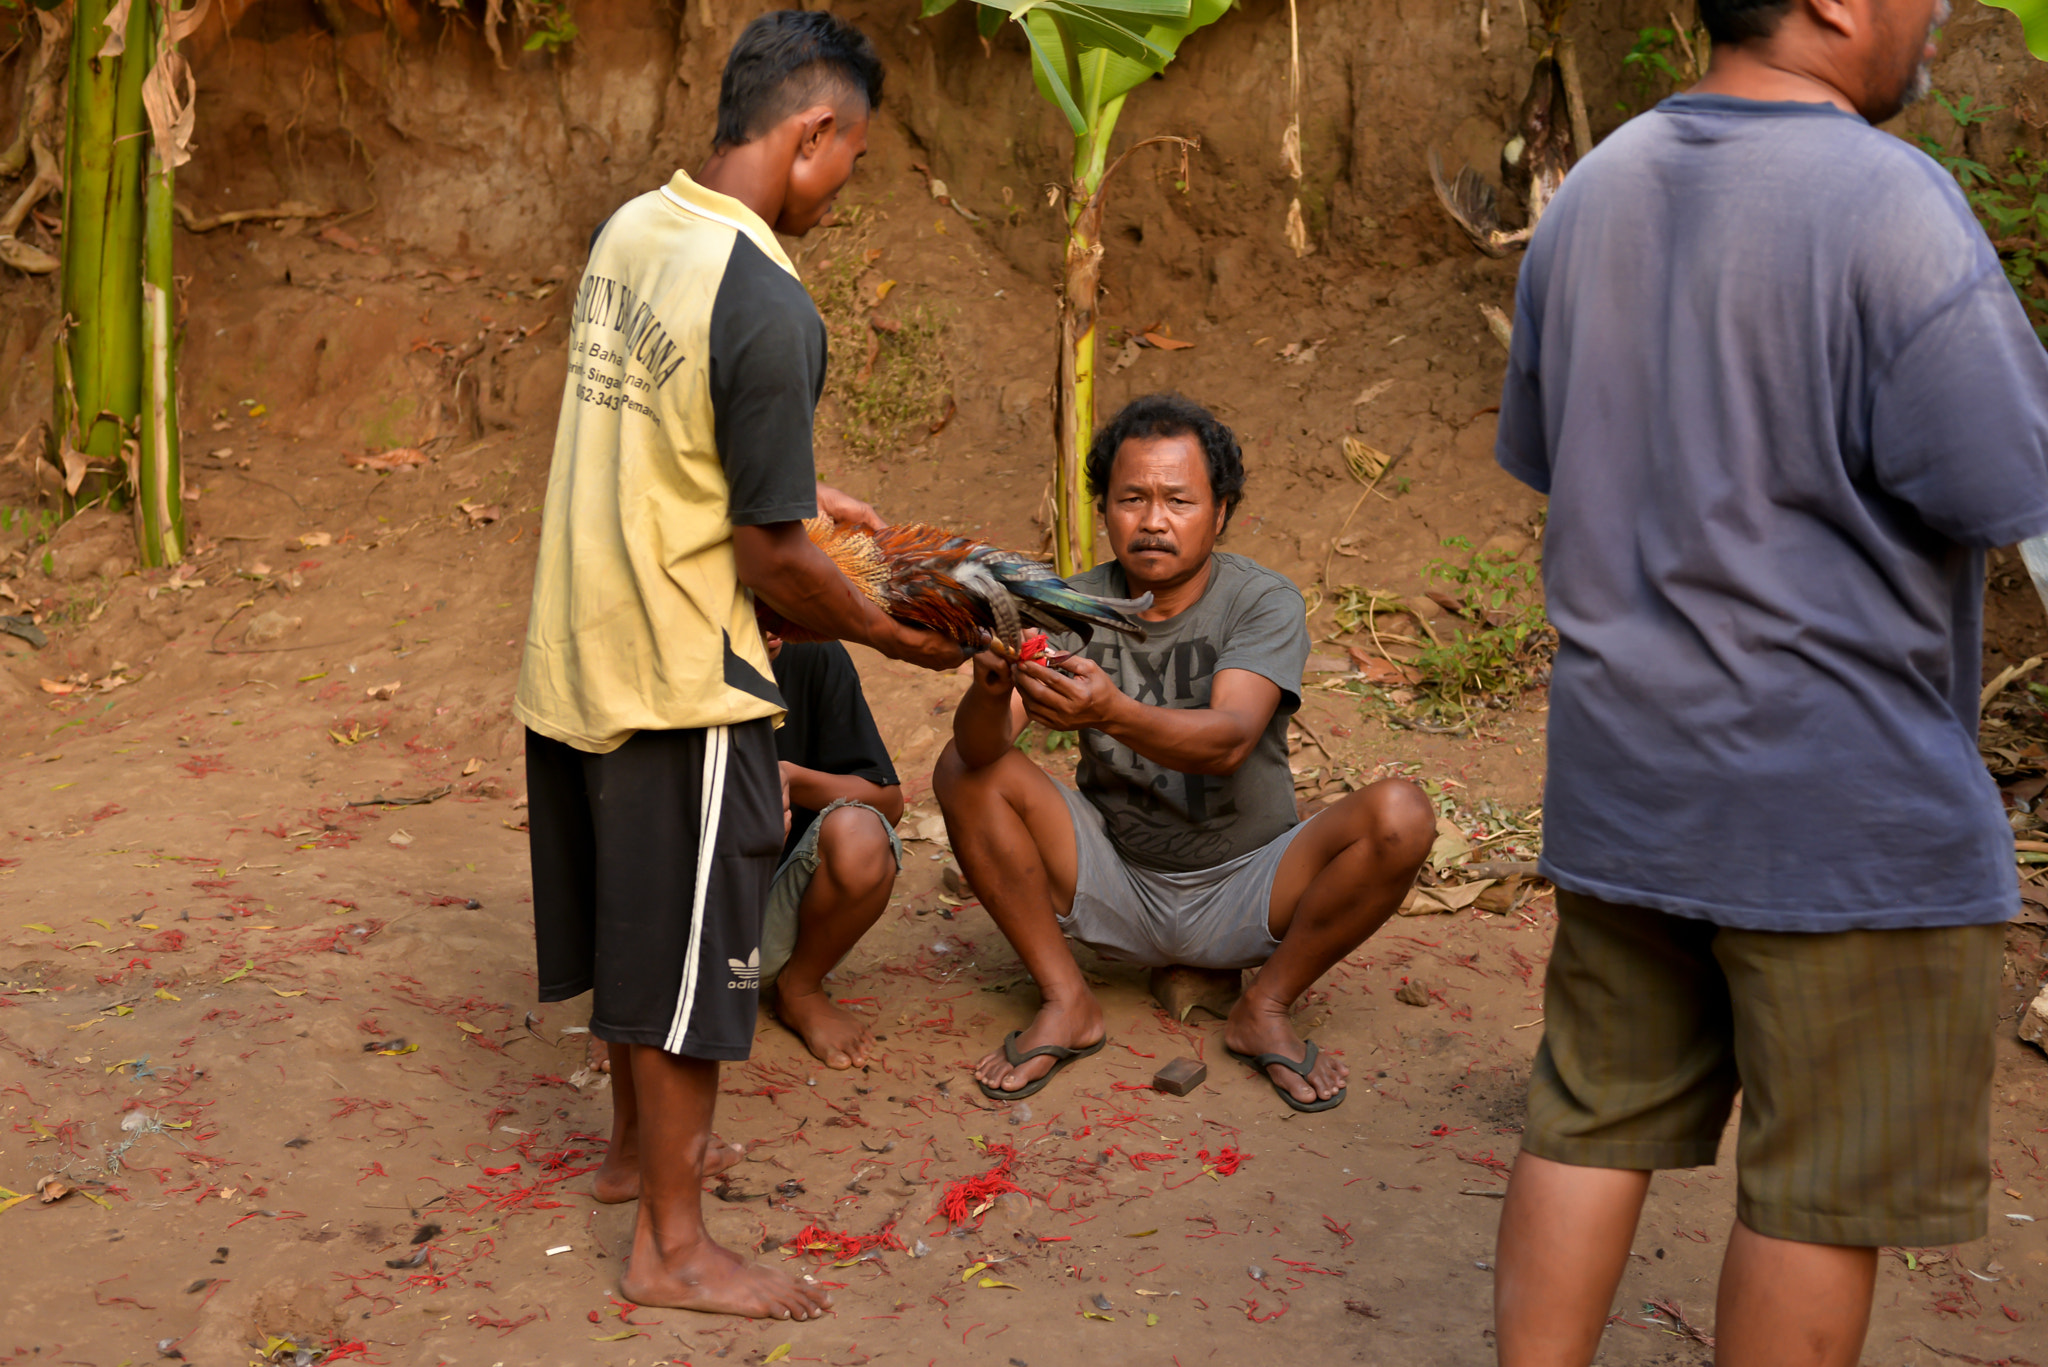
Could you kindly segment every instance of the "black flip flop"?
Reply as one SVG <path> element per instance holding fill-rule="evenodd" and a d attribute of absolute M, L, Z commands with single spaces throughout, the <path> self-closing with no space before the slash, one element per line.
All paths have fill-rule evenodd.
<path fill-rule="evenodd" d="M 1307 1079 L 1314 1067 L 1320 1052 L 1313 1039 L 1304 1041 L 1305 1055 L 1299 1062 L 1278 1053 L 1268 1053 L 1252 1056 L 1227 1049 L 1231 1055 L 1255 1069 L 1268 1080 L 1277 1094 L 1296 1112 L 1313 1113 L 1331 1110 L 1342 1103 L 1348 1091 L 1348 1087 L 1340 1089 L 1329 1098 L 1305 1103 L 1299 1100 L 1265 1072 L 1267 1067 L 1277 1064 Z"/>
<path fill-rule="evenodd" d="M 1056 1060 L 1055 1065 L 1040 1077 L 1013 1091 L 992 1087 L 976 1078 L 977 1085 L 985 1096 L 996 1101 L 1011 1101 L 1026 1098 L 1039 1092 L 1070 1063 L 1097 1054 L 1107 1045 L 1106 1036 L 1092 1045 L 1077 1049 L 1051 1044 L 1036 1047 L 1019 1053 L 1014 1046 L 1022 1031 L 1013 1031 L 1005 1036 L 1002 1047 L 1006 1059 L 1013 1068 L 1037 1057 L 1050 1056 Z"/>

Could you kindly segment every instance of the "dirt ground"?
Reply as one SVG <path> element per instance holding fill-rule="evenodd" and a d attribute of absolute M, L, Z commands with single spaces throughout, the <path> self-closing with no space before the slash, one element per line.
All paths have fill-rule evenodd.
<path fill-rule="evenodd" d="M 907 1363 L 1239 1363 L 1308 1347 L 1339 1362 L 1487 1363 L 1497 1198 L 1514 1157 L 1554 915 L 1543 895 L 1396 919 L 1303 1000 L 1300 1023 L 1354 1069 L 1342 1108 L 1298 1116 L 1215 1045 L 1215 1021 L 1169 1019 L 1130 968 L 1093 962 L 1114 1043 L 1026 1104 L 984 1103 L 966 1070 L 1037 1004 L 1019 964 L 978 906 L 945 893 L 928 778 L 962 682 L 862 656 L 869 696 L 907 784 L 907 861 L 888 915 L 834 979 L 884 1040 L 868 1071 L 831 1073 L 765 1015 L 752 1061 L 726 1070 L 719 1129 L 753 1149 L 707 1203 L 718 1236 L 836 1283 L 836 1312 L 800 1328 L 631 1308 L 615 1297 L 633 1212 L 585 1195 L 608 1123 L 606 1080 L 586 1067 L 585 1005 L 534 1002 L 520 731 L 509 718 L 576 268 L 567 249 L 488 259 L 392 226 L 417 203 L 344 225 L 258 225 L 179 240 L 190 287 L 185 402 L 195 555 L 179 572 L 133 570 L 122 521 L 91 513 L 44 539 L 32 515 L 0 538 L 0 611 L 37 610 L 49 645 L 0 641 L 0 1118 L 0 1222 L 0 1355 L 11 1362 L 243 1364 L 307 1353 L 385 1364 Z M 1106 315 L 1122 336 L 1165 322 L 1193 348 L 1119 350 L 1101 402 L 1172 386 L 1213 404 L 1242 434 L 1253 483 L 1226 545 L 1292 575 L 1310 594 L 1318 644 L 1296 743 L 1304 807 L 1382 773 L 1424 782 L 1454 834 L 1496 859 L 1530 855 L 1542 790 L 1543 689 L 1448 733 L 1416 728 L 1355 677 L 1332 607 L 1347 585 L 1415 598 L 1450 536 L 1534 560 L 1542 503 L 1491 464 L 1499 356 L 1475 305 L 1509 305 L 1515 263 L 1480 260 L 1425 216 L 1299 262 L 1160 218 L 1151 185 L 1114 253 Z M 850 453 L 828 403 L 820 474 L 900 517 L 940 522 L 1021 547 L 1041 544 L 1051 298 L 1015 221 L 976 224 L 930 198 L 937 106 L 913 93 L 904 117 L 883 119 L 844 221 L 800 247 L 807 277 L 842 268 L 884 317 L 934 311 L 954 416 L 872 459 Z M 2010 1037 L 2010 1020 L 2044 974 L 2041 924 L 2010 931 L 1994 1116 L 1991 1237 L 1955 1248 L 1886 1250 L 1866 1363 L 2048 1363 L 2048 1061 Z M 1655 1179 L 1601 1363 L 1710 1362 L 1712 1287 L 1734 1199 L 1731 1165 Z M 2043 653 L 2048 625 L 2011 560 L 1994 569 L 1988 669 Z M 27 413 L 49 299 L 19 284 L 0 297 L 7 411 Z M 956 1224 L 940 1212 L 948 1187 L 999 1171 L 1019 1189 Z M 1346 435 L 1396 456 L 1392 479 L 1368 494 L 1344 466 Z M 1209 1080 L 1185 1099 L 1151 1091 L 1150 1074 L 1176 1056 L 1204 1059 Z M 415 468 L 371 474 L 344 456 L 418 448 Z M 27 475 L 0 471 L 0 509 L 34 505 Z M 1166 267 L 1183 233 L 1203 243 L 1185 279 Z M 998 188 L 943 165 L 986 211 Z M 49 1205 L 31 1195 L 52 1174 L 75 1190 Z"/>

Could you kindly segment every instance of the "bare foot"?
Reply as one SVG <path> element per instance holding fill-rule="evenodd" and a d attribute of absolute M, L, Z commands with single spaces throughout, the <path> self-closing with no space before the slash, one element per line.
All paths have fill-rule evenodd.
<path fill-rule="evenodd" d="M 867 1022 L 835 1005 L 822 988 L 800 993 L 792 992 L 785 985 L 788 979 L 780 979 L 775 986 L 777 1013 L 782 1021 L 800 1036 L 813 1056 L 833 1069 L 844 1070 L 867 1065 L 873 1045 L 873 1040 Z"/>
<path fill-rule="evenodd" d="M 1298 1061 L 1306 1056 L 1306 1046 L 1294 1029 L 1285 1008 L 1262 1004 L 1249 989 L 1232 1010 L 1223 1032 L 1223 1043 L 1233 1052 L 1254 1057 L 1273 1052 Z M 1277 1064 L 1267 1066 L 1266 1075 L 1303 1104 L 1328 1099 L 1346 1087 L 1350 1069 L 1328 1051 L 1320 1051 L 1308 1078 Z"/>
<path fill-rule="evenodd" d="M 592 1180 L 591 1195 L 602 1204 L 618 1204 L 637 1200 L 640 1194 L 640 1175 L 637 1155 L 616 1157 L 610 1153 Z M 713 1133 L 708 1142 L 702 1172 L 703 1177 L 710 1178 L 732 1167 L 744 1158 L 746 1150 L 742 1144 L 723 1141 Z"/>
<path fill-rule="evenodd" d="M 1105 1038 L 1103 1014 L 1093 995 L 1084 990 L 1072 999 L 1046 999 L 1030 1025 L 1020 1034 L 1015 1047 L 1020 1053 L 1042 1045 L 1058 1045 L 1070 1048 L 1086 1048 Z M 1001 1091 L 1016 1091 L 1050 1071 L 1058 1061 L 1050 1056 L 1041 1056 L 1012 1067 L 1000 1046 L 979 1060 L 974 1071 L 976 1078 L 990 1088 Z"/>
<path fill-rule="evenodd" d="M 657 1256 L 651 1239 L 636 1239 L 635 1252 L 620 1280 L 620 1294 L 637 1305 L 676 1308 L 780 1320 L 819 1319 L 832 1304 L 831 1296 L 807 1276 L 799 1282 L 782 1271 L 753 1263 L 706 1238 L 665 1263 Z"/>

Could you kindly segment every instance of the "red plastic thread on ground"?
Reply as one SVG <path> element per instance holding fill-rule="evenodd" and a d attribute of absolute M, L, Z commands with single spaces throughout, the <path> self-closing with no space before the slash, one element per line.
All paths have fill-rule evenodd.
<path fill-rule="evenodd" d="M 1199 1151 L 1198 1158 L 1205 1166 L 1212 1169 L 1220 1176 L 1233 1176 L 1250 1156 L 1242 1152 L 1233 1146 L 1224 1146 L 1213 1157 L 1207 1149 Z"/>
<path fill-rule="evenodd" d="M 873 1235 L 857 1235 L 834 1231 L 822 1225 L 807 1225 L 785 1246 L 794 1252 L 814 1252 L 826 1254 L 835 1261 L 849 1261 L 876 1247 L 902 1251 L 906 1247 L 894 1233 L 896 1221 L 891 1220 Z"/>
<path fill-rule="evenodd" d="M 980 1208 L 1004 1194 L 1023 1191 L 1010 1176 L 1017 1154 L 1015 1148 L 1005 1143 L 990 1143 L 987 1151 L 999 1158 L 997 1164 L 979 1176 L 961 1179 L 949 1185 L 942 1193 L 937 1212 L 945 1218 L 949 1229 L 966 1224 Z"/>

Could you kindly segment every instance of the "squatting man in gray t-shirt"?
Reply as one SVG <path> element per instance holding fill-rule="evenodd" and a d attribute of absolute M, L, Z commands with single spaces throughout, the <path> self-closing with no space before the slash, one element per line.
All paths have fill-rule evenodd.
<path fill-rule="evenodd" d="M 1038 983 L 1044 1001 L 1034 1020 L 977 1063 L 982 1092 L 999 1101 L 1033 1095 L 1067 1064 L 1104 1046 L 1105 1019 L 1066 940 L 1083 942 L 1107 957 L 1155 967 L 1261 968 L 1229 1014 L 1222 1037 L 1230 1052 L 1265 1072 L 1279 1096 L 1296 1111 L 1327 1111 L 1342 1102 L 1349 1069 L 1292 1029 L 1289 1005 L 1395 912 L 1432 844 L 1435 817 L 1425 794 L 1405 780 L 1380 781 L 1298 823 L 1285 741 L 1289 718 L 1298 708 L 1309 642 L 1301 593 L 1284 577 L 1215 547 L 1240 499 L 1245 475 L 1237 439 L 1210 412 L 1175 394 L 1136 399 L 1098 433 L 1085 463 L 1089 489 L 1102 512 L 1115 561 L 1076 577 L 1076 587 L 1117 598 L 1152 594 L 1145 642 L 1101 638 L 1055 667 L 980 655 L 933 782 L 965 878 Z M 1081 736 L 1077 793 L 1044 774 L 1013 742 L 1029 721 Z"/>

